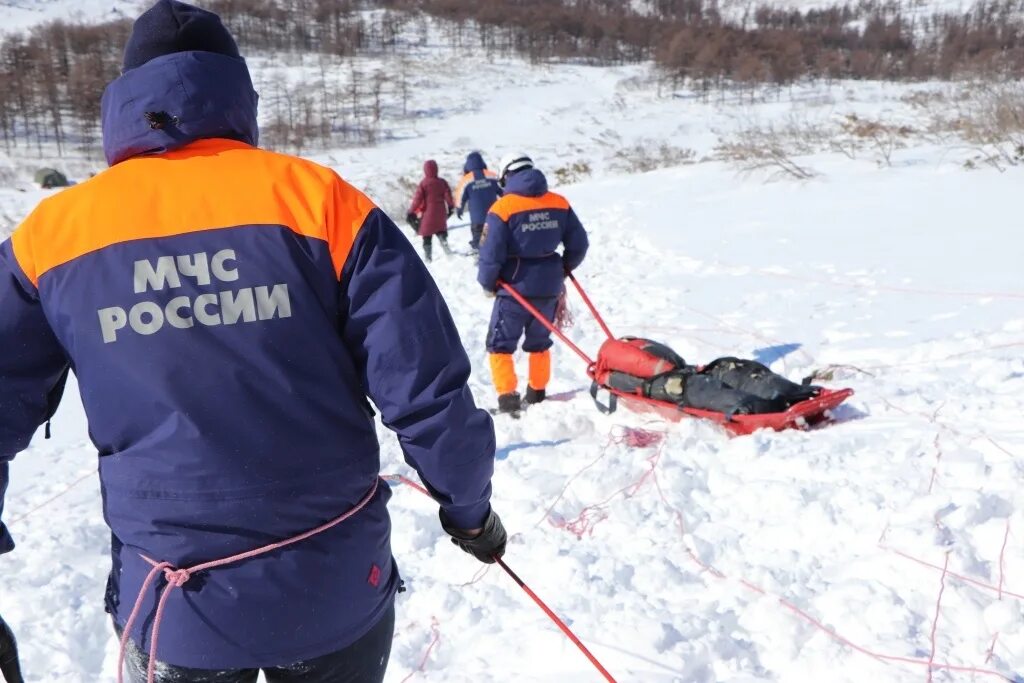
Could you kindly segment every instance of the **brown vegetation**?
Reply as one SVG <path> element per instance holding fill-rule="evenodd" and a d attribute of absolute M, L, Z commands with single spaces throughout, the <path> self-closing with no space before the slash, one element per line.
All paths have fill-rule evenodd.
<path fill-rule="evenodd" d="M 222 14 L 247 54 L 317 54 L 320 76 L 292 86 L 275 80 L 258 84 L 270 119 L 265 125 L 266 141 L 272 146 L 301 150 L 313 145 L 370 144 L 380 138 L 384 104 L 401 99 L 404 115 L 410 95 L 406 61 L 396 56 L 401 34 L 425 15 L 441 18 L 451 45 L 484 50 L 492 55 L 517 54 L 532 60 L 571 60 L 610 64 L 653 59 L 675 85 L 691 84 L 704 94 L 738 88 L 755 89 L 764 85 L 785 86 L 801 80 L 869 79 L 904 80 L 978 78 L 992 81 L 1024 77 L 1024 0 L 985 0 L 969 12 L 911 19 L 899 2 L 871 0 L 802 12 L 757 5 L 736 21 L 724 20 L 712 0 L 653 0 L 646 14 L 619 0 L 517 0 L 513 2 L 467 2 L 463 0 L 209 0 L 201 4 Z M 88 26 L 57 22 L 38 27 L 27 35 L 9 34 L 0 41 L 0 142 L 7 148 L 53 144 L 60 154 L 69 148 L 95 151 L 99 136 L 99 97 L 104 85 L 119 74 L 121 49 L 131 25 L 125 21 Z M 366 74 L 339 61 L 368 52 L 396 55 L 391 69 Z M 879 151 L 885 156 L 887 137 L 881 136 Z"/>
<path fill-rule="evenodd" d="M 786 84 L 805 78 L 833 80 L 841 78 L 898 80 L 945 79 L 969 76 L 1024 76 L 1024 3 L 1020 0 L 986 0 L 965 14 L 938 14 L 925 19 L 910 19 L 903 4 L 881 0 L 867 0 L 811 11 L 783 10 L 766 5 L 756 6 L 738 21 L 725 21 L 712 0 L 654 0 L 650 14 L 639 13 L 630 3 L 613 0 L 519 0 L 514 3 L 473 3 L 462 0 L 382 0 L 384 5 L 422 11 L 453 22 L 455 39 L 475 43 L 488 50 L 520 53 L 534 60 L 576 58 L 606 64 L 652 58 L 671 75 L 696 82 L 706 89 L 729 83 Z M 465 30 L 465 22 L 475 22 L 476 30 Z"/>
<path fill-rule="evenodd" d="M 343 69 L 340 59 L 359 53 L 393 51 L 408 18 L 407 13 L 379 12 L 368 15 L 350 0 L 212 0 L 201 4 L 222 14 L 246 54 L 290 52 L 317 55 L 320 77 L 291 85 L 276 79 L 260 84 L 263 106 L 271 115 L 264 128 L 264 140 L 273 147 L 299 151 L 314 145 L 372 144 L 380 135 L 384 90 L 393 90 L 406 107 L 408 88 L 405 71 L 365 73 L 356 68 Z M 132 24 L 126 20 L 86 26 L 58 21 L 37 27 L 27 34 L 11 34 L 0 39 L 0 143 L 9 152 L 16 148 L 33 147 L 41 152 L 44 144 L 54 144 L 59 155 L 72 148 L 95 153 L 100 140 L 100 97 L 106 85 L 120 74 L 122 50 Z"/>

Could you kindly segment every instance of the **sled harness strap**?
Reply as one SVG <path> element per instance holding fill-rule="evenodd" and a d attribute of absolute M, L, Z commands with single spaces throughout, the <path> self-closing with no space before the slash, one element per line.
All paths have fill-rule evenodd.
<path fill-rule="evenodd" d="M 188 568 L 177 568 L 167 562 L 158 562 L 143 555 L 142 558 L 153 567 L 143 583 L 131 613 L 126 623 L 121 639 L 118 666 L 118 683 L 123 683 L 123 669 L 127 646 L 132 628 L 140 612 L 145 595 L 159 574 L 163 574 L 168 584 L 161 594 L 157 606 L 152 628 L 147 675 L 147 683 L 154 683 L 157 659 L 158 636 L 167 600 L 175 588 L 182 588 L 197 573 L 263 555 L 300 542 L 324 532 L 347 520 L 365 508 L 374 497 L 379 487 L 380 479 L 375 477 L 373 485 L 365 496 L 352 508 L 338 517 L 320 526 L 285 540 L 269 544 L 253 550 L 241 553 L 225 558 L 202 563 Z"/>

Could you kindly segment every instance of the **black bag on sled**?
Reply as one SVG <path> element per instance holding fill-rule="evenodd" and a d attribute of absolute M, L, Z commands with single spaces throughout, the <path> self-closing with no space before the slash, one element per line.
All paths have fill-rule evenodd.
<path fill-rule="evenodd" d="M 728 415 L 774 413 L 786 411 L 792 405 L 816 396 L 821 390 L 816 387 L 802 386 L 774 373 L 760 362 L 729 357 L 718 359 L 704 367 L 690 366 L 668 346 L 645 339 L 626 338 L 619 340 L 609 340 L 601 348 L 595 370 L 596 381 L 611 389 L 689 408 L 718 412 Z"/>

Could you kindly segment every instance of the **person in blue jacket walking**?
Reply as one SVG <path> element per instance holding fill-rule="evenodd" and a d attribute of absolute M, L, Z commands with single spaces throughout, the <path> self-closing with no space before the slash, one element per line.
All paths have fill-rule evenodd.
<path fill-rule="evenodd" d="M 468 205 L 470 213 L 471 237 L 470 246 L 475 255 L 478 254 L 480 241 L 487 215 L 491 207 L 502 194 L 497 174 L 489 170 L 480 152 L 472 152 L 467 157 L 464 167 L 464 175 L 457 187 L 456 192 L 457 217 L 461 220 Z"/>
<path fill-rule="evenodd" d="M 478 269 L 478 280 L 488 294 L 497 296 L 492 312 L 487 338 L 493 380 L 498 396 L 499 412 L 518 413 L 522 404 L 513 357 L 522 337 L 522 347 L 529 355 L 529 377 L 525 402 L 538 403 L 546 399 L 546 388 L 551 376 L 550 332 L 503 289 L 499 289 L 499 280 L 509 284 L 525 297 L 550 321 L 554 320 L 559 296 L 563 293 L 565 276 L 580 266 L 590 246 L 587 234 L 567 199 L 548 190 L 547 179 L 526 154 L 513 154 L 502 159 L 500 177 L 505 195 L 492 206 L 487 216 Z"/>
<path fill-rule="evenodd" d="M 106 606 L 123 638 L 128 679 L 181 683 L 255 681 L 261 669 L 269 682 L 379 683 L 385 674 L 394 628 L 394 598 L 402 583 L 390 548 L 389 491 L 379 480 L 380 459 L 372 401 L 440 507 L 441 525 L 463 549 L 486 563 L 503 554 L 507 535 L 490 504 L 495 441 L 491 417 L 477 407 L 467 386 L 471 366 L 443 297 L 407 239 L 379 208 L 327 167 L 258 149 L 257 101 L 246 63 L 217 15 L 174 0 L 161 0 L 137 19 L 125 50 L 123 75 L 108 86 L 102 101 L 103 138 L 110 169 L 41 203 L 0 248 L 0 514 L 11 461 L 55 408 L 68 368 L 74 368 L 99 461 L 104 517 L 113 532 Z M 15 548 L 8 528 L 0 521 L 0 554 Z M 5 628 L 0 645 L 13 650 L 13 638 Z"/>

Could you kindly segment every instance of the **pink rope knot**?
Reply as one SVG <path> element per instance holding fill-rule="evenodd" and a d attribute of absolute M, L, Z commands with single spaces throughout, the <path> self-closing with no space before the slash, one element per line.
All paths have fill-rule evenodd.
<path fill-rule="evenodd" d="M 187 569 L 173 569 L 168 567 L 164 569 L 164 575 L 169 585 L 178 588 L 183 587 L 192 577 L 192 572 Z"/>
<path fill-rule="evenodd" d="M 320 526 L 282 541 L 272 543 L 256 549 L 217 560 L 207 562 L 187 568 L 178 568 L 168 562 L 158 562 L 143 555 L 143 559 L 153 567 L 143 582 L 134 606 L 126 623 L 121 639 L 118 666 L 118 683 L 123 683 L 123 673 L 125 656 L 132 629 L 139 615 L 146 596 L 156 577 L 162 572 L 167 582 L 167 586 L 159 596 L 151 632 L 147 676 L 147 683 L 154 683 L 157 663 L 157 649 L 160 629 L 167 600 L 174 590 L 183 588 L 195 574 L 206 570 L 220 567 L 269 553 L 305 540 L 330 529 L 352 517 L 363 509 L 371 502 L 377 491 L 380 481 L 378 476 L 367 494 L 352 508 L 338 517 Z"/>

